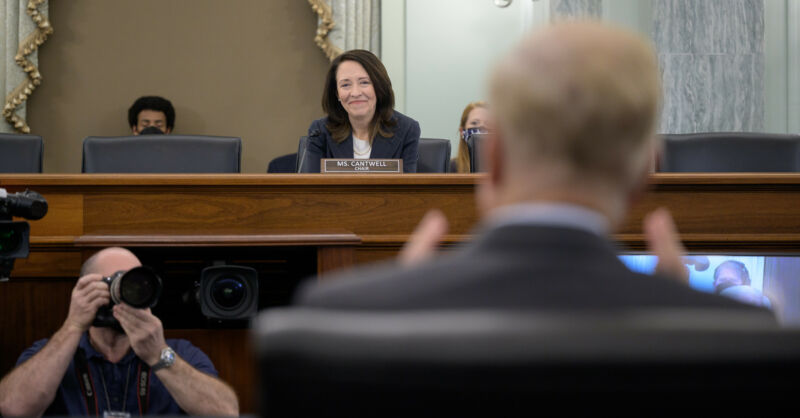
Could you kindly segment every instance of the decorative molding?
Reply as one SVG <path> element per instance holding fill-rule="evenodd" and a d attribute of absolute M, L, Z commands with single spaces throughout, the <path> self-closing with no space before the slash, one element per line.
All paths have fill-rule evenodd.
<path fill-rule="evenodd" d="M 308 0 L 312 9 L 318 16 L 319 20 L 316 35 L 314 39 L 316 44 L 325 54 L 331 61 L 343 52 L 340 48 L 336 47 L 328 37 L 328 35 L 335 25 L 331 8 L 329 4 L 324 0 Z"/>
<path fill-rule="evenodd" d="M 49 21 L 37 8 L 48 0 L 29 0 L 27 4 L 26 13 L 36 25 L 36 29 L 20 43 L 15 59 L 16 64 L 21 67 L 27 75 L 27 79 L 13 90 L 6 98 L 3 110 L 3 117 L 20 133 L 30 133 L 30 129 L 25 120 L 16 113 L 16 109 L 24 104 L 37 86 L 41 84 L 42 77 L 36 65 L 28 59 L 31 54 L 35 53 L 54 31 Z"/>

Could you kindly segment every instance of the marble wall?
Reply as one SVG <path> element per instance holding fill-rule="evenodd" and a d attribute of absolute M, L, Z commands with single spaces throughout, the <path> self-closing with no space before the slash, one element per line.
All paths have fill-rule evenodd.
<path fill-rule="evenodd" d="M 664 87 L 664 106 L 660 131 L 664 133 L 684 133 L 718 131 L 762 131 L 764 127 L 764 69 L 765 65 L 764 44 L 764 0 L 653 0 L 653 37 L 659 56 Z"/>
<path fill-rule="evenodd" d="M 602 4 L 603 0 L 551 0 L 550 6 L 551 18 L 568 17 L 602 17 Z"/>

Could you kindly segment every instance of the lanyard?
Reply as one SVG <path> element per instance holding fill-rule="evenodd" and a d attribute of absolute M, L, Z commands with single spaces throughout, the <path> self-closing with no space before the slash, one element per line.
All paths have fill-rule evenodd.
<path fill-rule="evenodd" d="M 96 390 L 86 356 L 83 348 L 79 347 L 76 352 L 75 357 L 75 364 L 76 372 L 81 390 L 85 401 L 86 409 L 88 415 L 92 414 L 90 407 L 94 407 L 94 415 L 99 416 L 99 410 Z M 137 370 L 136 380 L 137 380 L 137 401 L 140 417 L 149 408 L 150 376 L 151 375 L 149 366 L 140 361 Z M 101 379 L 105 391 L 105 380 L 101 369 Z M 111 408 L 106 389 L 106 397 L 107 407 Z M 126 390 L 124 394 L 125 404 L 128 395 Z"/>

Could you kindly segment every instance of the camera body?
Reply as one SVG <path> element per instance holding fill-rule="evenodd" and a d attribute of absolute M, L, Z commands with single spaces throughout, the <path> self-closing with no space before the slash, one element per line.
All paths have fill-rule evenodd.
<path fill-rule="evenodd" d="M 111 309 L 116 304 L 125 303 L 135 308 L 141 309 L 152 308 L 158 303 L 162 290 L 162 282 L 159 276 L 151 269 L 145 266 L 141 266 L 125 271 L 118 271 L 111 275 L 102 279 L 109 287 L 112 302 L 99 308 L 92 325 L 98 327 L 111 327 L 120 329 L 119 323 L 113 316 Z"/>
<path fill-rule="evenodd" d="M 0 280 L 4 280 L 9 277 L 14 265 L 14 260 L 18 258 L 27 258 L 29 251 L 29 244 L 30 228 L 28 223 L 23 221 L 12 221 L 14 216 L 36 221 L 46 215 L 48 208 L 47 202 L 39 193 L 28 190 L 22 192 L 10 194 L 4 188 L 0 188 Z"/>

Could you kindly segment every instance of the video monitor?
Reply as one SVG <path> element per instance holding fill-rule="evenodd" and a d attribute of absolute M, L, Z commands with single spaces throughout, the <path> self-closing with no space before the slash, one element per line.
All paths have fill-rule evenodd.
<path fill-rule="evenodd" d="M 711 255 L 694 254 L 684 257 L 684 263 L 689 271 L 689 283 L 691 287 L 700 291 L 717 294 L 751 304 L 766 307 L 772 310 L 781 324 L 787 326 L 800 326 L 800 256 L 735 254 L 729 255 L 715 254 Z M 627 254 L 619 257 L 632 271 L 648 274 L 654 273 L 658 258 L 651 255 L 639 255 Z"/>

